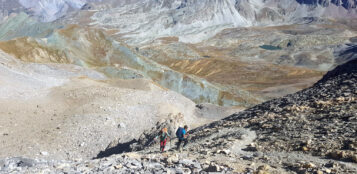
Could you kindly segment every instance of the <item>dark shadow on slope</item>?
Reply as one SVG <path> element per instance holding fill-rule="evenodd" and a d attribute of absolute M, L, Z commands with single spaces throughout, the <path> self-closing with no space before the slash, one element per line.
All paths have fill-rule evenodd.
<path fill-rule="evenodd" d="M 327 7 L 333 4 L 337 6 L 341 6 L 346 9 L 356 8 L 355 4 L 356 2 L 345 0 L 340 1 L 334 0 L 335 1 L 325 0 L 295 0 L 300 4 L 312 5 L 316 6 L 320 5 L 324 7 Z"/>
<path fill-rule="evenodd" d="M 357 53 L 357 45 L 351 45 L 351 47 L 350 47 L 343 52 L 339 54 L 341 55 L 338 56 L 342 56 L 354 53 Z"/>
<path fill-rule="evenodd" d="M 163 128 L 167 128 L 170 135 L 174 135 L 176 130 L 177 120 L 182 119 L 179 117 L 175 118 L 170 118 L 162 122 L 157 122 L 155 126 L 154 126 L 150 129 L 146 130 L 140 135 L 138 139 L 134 139 L 130 141 L 117 144 L 116 145 L 115 147 L 109 147 L 105 150 L 100 152 L 97 156 L 96 158 L 101 158 L 108 157 L 114 154 L 119 154 L 127 152 L 131 152 L 140 151 L 144 150 L 150 147 L 155 145 L 156 141 L 155 140 L 159 132 L 158 130 L 162 130 Z M 175 139 L 173 136 L 171 140 Z"/>
<path fill-rule="evenodd" d="M 135 138 L 134 140 L 124 143 L 119 144 L 116 146 L 105 150 L 100 152 L 95 159 L 108 157 L 115 154 L 120 154 L 125 152 L 129 152 L 132 151 L 131 145 L 136 142 Z"/>
<path fill-rule="evenodd" d="M 322 79 L 318 81 L 315 85 L 326 81 L 331 78 L 333 78 L 337 76 L 342 74 L 346 74 L 357 73 L 357 58 L 354 58 L 346 63 L 338 66 L 333 70 L 330 71 L 326 73 Z M 357 51 L 357 47 L 355 48 L 355 51 Z"/>
<path fill-rule="evenodd" d="M 352 44 L 347 46 L 350 46 L 346 49 L 345 49 L 339 53 L 338 54 L 338 58 L 336 59 L 336 63 L 341 65 L 342 64 L 343 64 L 351 60 L 356 59 L 357 59 L 357 44 Z"/>

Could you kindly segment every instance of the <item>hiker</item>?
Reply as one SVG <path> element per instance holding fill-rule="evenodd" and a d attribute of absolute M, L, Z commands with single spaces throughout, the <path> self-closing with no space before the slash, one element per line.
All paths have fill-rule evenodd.
<path fill-rule="evenodd" d="M 176 134 L 176 135 L 178 139 L 177 146 L 177 150 L 181 151 L 181 146 L 182 142 L 184 142 L 183 147 L 185 147 L 187 145 L 188 141 L 188 132 L 187 134 L 188 130 L 188 126 L 186 125 L 185 124 L 184 128 L 180 127 L 177 129 Z"/>
<path fill-rule="evenodd" d="M 164 152 L 167 140 L 168 141 L 170 141 L 171 136 L 170 135 L 168 132 L 167 128 L 163 128 L 155 138 L 156 140 L 159 136 L 160 140 L 160 151 L 163 152 Z"/>

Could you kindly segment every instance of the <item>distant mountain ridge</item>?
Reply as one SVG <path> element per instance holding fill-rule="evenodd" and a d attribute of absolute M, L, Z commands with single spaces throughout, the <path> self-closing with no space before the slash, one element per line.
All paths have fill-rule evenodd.
<path fill-rule="evenodd" d="M 104 1 L 92 4 L 93 8 L 100 7 L 98 12 L 93 15 L 92 20 L 94 25 L 99 25 L 111 29 L 117 29 L 123 34 L 132 39 L 130 42 L 135 44 L 149 41 L 157 38 L 173 36 L 179 37 L 180 41 L 185 42 L 196 43 L 211 37 L 224 29 L 229 28 L 256 26 L 263 26 L 281 25 L 305 22 L 306 18 L 320 18 L 343 19 L 357 18 L 357 12 L 355 6 L 355 1 L 349 1 L 348 5 L 343 5 L 348 2 L 338 2 L 324 3 L 321 1 L 306 1 L 282 0 L 157 0 L 116 2 L 109 0 Z M 103 10 L 103 4 L 111 4 L 107 10 Z M 341 5 L 352 7 L 350 8 L 345 8 Z"/>
<path fill-rule="evenodd" d="M 347 9 L 349 9 L 356 8 L 357 2 L 357 0 L 295 0 L 299 3 L 304 4 L 316 5 L 320 5 L 326 7 L 330 5 L 331 4 L 333 4 L 337 6 L 341 6 Z"/>
<path fill-rule="evenodd" d="M 125 6 L 138 5 L 147 10 L 154 9 L 161 9 L 165 8 L 172 9 L 196 9 L 205 6 L 223 7 L 222 5 L 232 6 L 225 12 L 234 14 L 238 12 L 242 15 L 252 13 L 256 13 L 256 9 L 270 8 L 273 10 L 277 10 L 282 9 L 288 11 L 295 7 L 296 4 L 314 6 L 316 9 L 318 5 L 325 8 L 332 5 L 338 7 L 342 7 L 347 10 L 355 10 L 357 5 L 357 0 L 280 0 L 208 0 L 148 0 L 144 1 L 132 0 L 121 1 L 107 0 L 1 0 L 2 5 L 0 7 L 2 12 L 6 11 L 8 13 L 21 9 L 26 11 L 36 16 L 43 22 L 50 22 L 64 16 L 69 12 L 75 10 L 79 10 L 87 5 L 94 2 L 94 7 L 97 4 L 105 4 L 114 7 L 120 7 Z M 212 11 L 216 14 L 220 13 L 219 9 L 218 11 Z M 266 13 L 272 13 L 270 11 Z"/>

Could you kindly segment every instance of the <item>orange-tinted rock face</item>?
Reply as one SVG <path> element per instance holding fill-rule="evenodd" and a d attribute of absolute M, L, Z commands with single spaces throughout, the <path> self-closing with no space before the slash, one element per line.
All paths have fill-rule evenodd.
<path fill-rule="evenodd" d="M 199 60 L 173 60 L 162 63 L 165 64 L 171 68 L 180 72 L 191 74 L 204 78 L 212 82 L 224 85 L 236 87 L 252 92 L 258 92 L 267 88 L 276 87 L 284 85 L 295 84 L 310 78 L 319 78 L 324 73 L 304 68 L 300 68 L 276 65 L 264 63 L 258 64 L 260 65 L 238 61 L 232 61 L 221 59 L 201 59 Z M 303 84 L 300 88 L 304 88 Z"/>
<path fill-rule="evenodd" d="M 1 49 L 9 54 L 14 55 L 15 57 L 24 61 L 30 62 L 41 63 L 70 63 L 70 61 L 67 57 L 65 53 L 55 48 L 51 48 L 46 46 L 47 45 L 42 45 L 35 40 L 35 39 L 27 37 L 22 37 L 24 38 L 20 38 L 13 40 L 12 40 L 5 42 L 0 42 L 0 49 Z"/>

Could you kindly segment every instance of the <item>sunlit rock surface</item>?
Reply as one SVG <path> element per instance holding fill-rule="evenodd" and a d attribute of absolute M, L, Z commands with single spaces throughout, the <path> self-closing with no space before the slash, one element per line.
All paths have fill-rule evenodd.
<path fill-rule="evenodd" d="M 227 29 L 219 33 L 213 37 L 197 44 L 193 44 L 178 42 L 176 38 L 168 37 L 157 39 L 153 42 L 138 49 L 140 54 L 169 67 L 177 71 L 198 76 L 212 82 L 232 88 L 238 87 L 265 99 L 271 99 L 295 92 L 305 88 L 313 84 L 324 72 L 348 60 L 340 60 L 336 59 L 336 55 L 340 54 L 340 50 L 350 44 L 356 34 L 355 27 L 347 24 L 336 22 L 319 22 L 317 21 L 310 24 L 301 24 L 267 27 L 256 27 Z M 265 49 L 262 45 L 267 45 L 276 49 Z M 349 59 L 355 55 L 344 53 Z"/>
<path fill-rule="evenodd" d="M 118 42 L 110 40 L 104 33 L 99 30 L 86 28 L 81 28 L 74 25 L 54 33 L 50 36 L 44 39 L 37 39 L 28 37 L 16 39 L 0 43 L 0 48 L 6 52 L 11 54 L 24 61 L 39 63 L 70 63 L 91 68 L 96 68 L 109 76 L 127 79 L 128 77 L 135 78 L 140 78 L 145 77 L 153 80 L 162 86 L 180 93 L 198 103 L 211 103 L 221 105 L 237 105 L 246 106 L 260 101 L 256 98 L 243 90 L 239 91 L 230 91 L 223 86 L 219 86 L 211 83 L 204 79 L 187 74 L 180 73 L 144 57 L 136 54 L 130 49 L 124 45 Z M 135 69 L 135 71 L 127 71 L 127 66 L 131 69 Z"/>
<path fill-rule="evenodd" d="M 163 87 L 179 92 L 198 103 L 210 103 L 222 105 L 230 105 L 251 106 L 260 102 L 298 91 L 311 85 L 326 71 L 343 62 L 333 57 L 356 35 L 356 11 L 354 3 L 319 3 L 311 3 L 307 1 L 268 0 L 238 1 L 227 0 L 223 1 L 171 0 L 159 1 L 114 1 L 110 0 L 96 1 L 51 1 L 41 0 L 39 1 L 4 1 L 3 9 L 9 9 L 0 26 L 1 49 L 24 61 L 41 63 L 45 62 L 73 64 L 95 69 L 112 78 L 130 79 L 135 78 L 145 78 L 152 79 Z M 278 49 L 264 49 L 269 47 Z"/>

